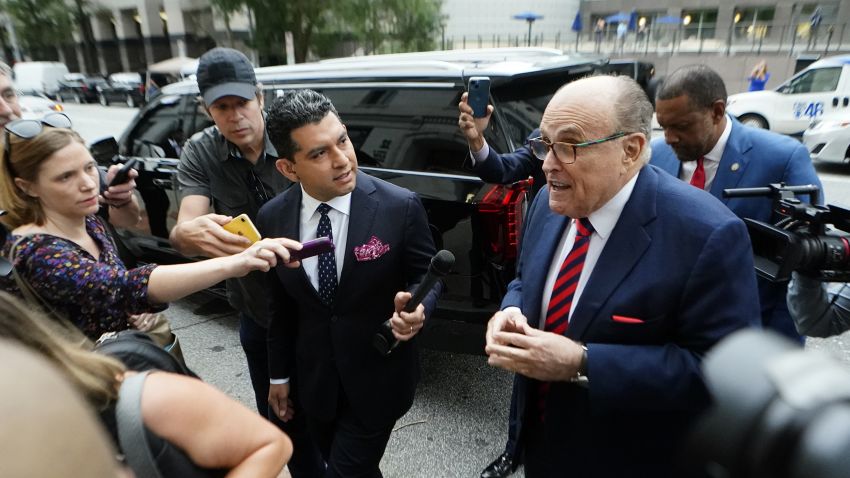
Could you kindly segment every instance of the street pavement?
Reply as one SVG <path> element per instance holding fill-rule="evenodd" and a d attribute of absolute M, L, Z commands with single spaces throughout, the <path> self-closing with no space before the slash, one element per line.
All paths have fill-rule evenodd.
<path fill-rule="evenodd" d="M 512 375 L 488 366 L 481 347 L 484 328 L 459 327 L 447 329 L 445 339 L 433 336 L 431 342 L 438 346 L 442 343 L 458 343 L 458 337 L 465 338 L 464 349 L 467 353 L 452 353 L 423 349 L 422 364 L 423 373 L 412 409 L 398 421 L 381 465 L 384 475 L 389 478 L 448 477 L 477 477 L 481 469 L 502 451 L 506 437 L 507 416 Z M 189 366 L 204 379 L 253 409 L 254 399 L 238 336 L 238 319 L 223 299 L 207 293 L 199 293 L 172 304 L 167 313 L 179 338 Z M 110 135 L 118 138 L 137 110 L 120 106 L 108 107 L 67 104 L 66 111 L 87 142 Z M 850 205 L 850 165 L 816 165 L 825 188 L 827 202 Z M 828 339 L 808 339 L 807 348 L 821 350 L 833 355 L 850 367 L 850 340 L 844 335 Z"/>

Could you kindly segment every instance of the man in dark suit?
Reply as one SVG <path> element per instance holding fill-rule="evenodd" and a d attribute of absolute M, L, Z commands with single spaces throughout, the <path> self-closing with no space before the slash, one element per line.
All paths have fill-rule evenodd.
<path fill-rule="evenodd" d="M 574 476 L 578 477 L 673 476 L 677 450 L 691 422 L 709 401 L 699 368 L 702 355 L 719 340 L 739 328 L 758 325 L 758 298 L 749 241 L 744 223 L 713 197 L 647 165 L 652 106 L 638 84 L 628 77 L 589 77 L 567 84 L 550 100 L 541 123 L 542 139 L 530 142 L 536 157 L 543 158 L 547 184 L 529 209 L 516 279 L 509 286 L 501 310 L 489 321 L 486 339 L 489 363 L 517 373 L 514 385 L 521 415 L 520 437 L 527 477 Z"/>
<path fill-rule="evenodd" d="M 414 338 L 435 306 L 440 287 L 435 287 L 413 313 L 401 312 L 426 272 L 435 249 L 423 206 L 414 193 L 358 172 L 356 156 L 344 126 L 329 99 L 311 90 L 296 90 L 277 99 L 268 109 L 267 132 L 280 157 L 275 166 L 291 181 L 301 183 L 268 202 L 259 212 L 257 226 L 263 236 L 274 237 L 283 234 L 305 241 L 330 235 L 336 247 L 335 251 L 303 260 L 301 269 L 278 267 L 269 274 L 272 300 L 272 320 L 268 335 L 271 386 L 268 401 L 283 419 L 289 416 L 289 396 L 297 393 L 308 421 L 308 428 L 327 462 L 326 476 L 382 477 L 378 466 L 395 422 L 411 407 L 420 372 L 418 350 Z M 387 356 L 382 356 L 372 345 L 373 336 L 388 318 L 399 345 Z"/>
<path fill-rule="evenodd" d="M 725 112 L 727 94 L 724 83 L 718 74 L 705 65 L 694 65 L 681 68 L 671 73 L 657 94 L 657 120 L 664 130 L 664 137 L 652 141 L 652 164 L 681 179 L 709 192 L 720 200 L 739 217 L 773 223 L 778 219 L 773 212 L 773 201 L 770 197 L 744 198 L 723 198 L 722 191 L 728 188 L 763 187 L 769 184 L 783 182 L 787 185 L 821 185 L 805 147 L 792 138 L 769 131 L 744 126 Z M 758 278 L 762 324 L 798 341 L 802 340 L 796 331 L 785 301 L 787 283 L 774 283 Z M 810 197 L 800 198 L 808 202 Z M 822 194 L 817 202 L 822 203 Z"/>

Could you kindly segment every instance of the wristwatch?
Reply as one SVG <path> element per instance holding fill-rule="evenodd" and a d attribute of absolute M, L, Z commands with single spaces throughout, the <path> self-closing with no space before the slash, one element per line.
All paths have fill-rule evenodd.
<path fill-rule="evenodd" d="M 586 345 L 582 343 L 578 343 L 582 348 L 582 355 L 579 367 L 577 371 L 576 376 L 571 379 L 571 382 L 583 387 L 589 387 L 589 380 L 587 374 L 587 364 L 588 350 Z"/>

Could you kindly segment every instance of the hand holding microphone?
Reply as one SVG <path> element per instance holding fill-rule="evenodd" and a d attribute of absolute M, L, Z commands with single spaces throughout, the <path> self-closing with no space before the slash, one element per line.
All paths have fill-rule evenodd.
<path fill-rule="evenodd" d="M 455 261 L 454 255 L 449 251 L 441 249 L 432 259 L 426 274 L 402 310 L 402 313 L 413 313 L 440 279 L 449 273 Z M 373 345 L 383 355 L 387 355 L 399 344 L 399 340 L 393 332 L 391 320 L 405 320 L 398 314 L 398 316 L 383 323 L 373 338 Z M 397 332 L 399 336 L 410 337 L 422 327 L 422 320 L 416 325 L 409 325 L 407 330 Z M 403 293 L 396 294 L 396 303 L 403 299 Z"/>

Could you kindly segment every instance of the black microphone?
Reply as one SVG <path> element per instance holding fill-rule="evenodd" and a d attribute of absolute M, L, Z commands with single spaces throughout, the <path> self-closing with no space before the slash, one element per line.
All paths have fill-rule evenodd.
<path fill-rule="evenodd" d="M 413 312 L 441 278 L 446 276 L 450 271 L 455 261 L 454 255 L 449 250 L 440 250 L 431 260 L 427 273 L 423 279 L 418 285 L 412 296 L 403 309 L 404 312 Z M 387 355 L 400 343 L 393 334 L 389 319 L 379 326 L 378 332 L 373 336 L 373 346 L 383 355 Z"/>

